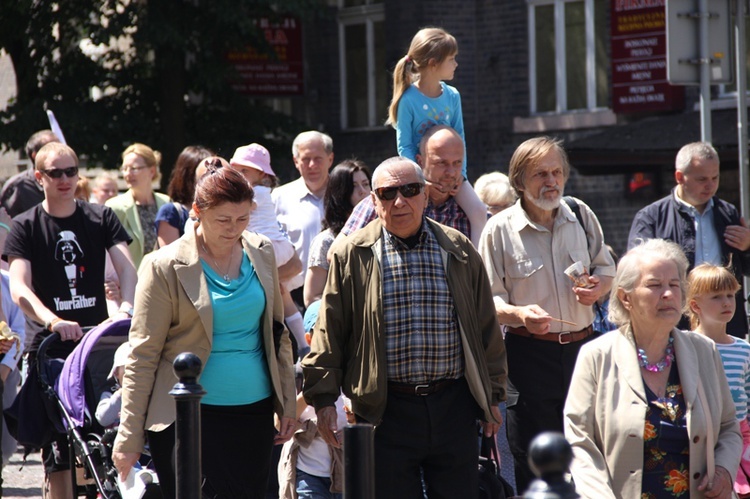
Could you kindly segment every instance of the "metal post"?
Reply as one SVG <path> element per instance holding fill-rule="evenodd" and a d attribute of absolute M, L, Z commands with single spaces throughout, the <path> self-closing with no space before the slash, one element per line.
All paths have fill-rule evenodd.
<path fill-rule="evenodd" d="M 738 155 L 740 190 L 740 212 L 746 221 L 750 222 L 750 177 L 748 155 L 748 132 L 747 97 L 746 58 L 747 50 L 745 42 L 746 24 L 746 0 L 736 0 L 735 19 L 735 43 L 737 83 L 737 108 L 738 130 Z M 745 297 L 744 305 L 747 310 L 747 297 L 750 286 L 750 278 L 744 276 L 743 282 Z"/>
<path fill-rule="evenodd" d="M 373 426 L 369 424 L 347 425 L 344 429 L 344 499 L 375 499 L 374 463 L 374 437 Z"/>
<path fill-rule="evenodd" d="M 200 499 L 202 478 L 201 469 L 201 442 L 200 401 L 205 392 L 197 380 L 202 368 L 202 362 L 195 354 L 187 352 L 177 356 L 173 363 L 173 369 L 179 380 L 168 394 L 174 396 L 176 407 L 176 420 L 175 424 L 176 442 L 175 446 L 176 472 L 176 498 L 181 499 Z"/>
<path fill-rule="evenodd" d="M 711 113 L 710 74 L 711 59 L 709 49 L 709 18 L 710 14 L 708 6 L 708 0 L 699 0 L 699 46 L 700 94 L 701 128 L 701 141 L 712 143 Z"/>
<path fill-rule="evenodd" d="M 567 481 L 565 477 L 573 458 L 572 448 L 560 432 L 546 432 L 537 436 L 529 446 L 529 466 L 539 478 L 533 481 L 523 496 L 526 499 L 574 499 L 580 497 L 576 492 L 573 484 Z"/>

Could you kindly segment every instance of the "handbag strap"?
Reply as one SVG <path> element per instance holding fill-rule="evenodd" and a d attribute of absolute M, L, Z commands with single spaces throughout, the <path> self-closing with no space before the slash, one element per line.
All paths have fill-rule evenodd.
<path fill-rule="evenodd" d="M 501 462 L 496 443 L 494 436 L 488 437 L 482 435 L 481 439 L 480 454 L 481 456 L 489 459 L 495 462 L 499 474 Z"/>
<path fill-rule="evenodd" d="M 714 436 L 713 431 L 713 423 L 710 409 L 702 382 L 699 376 L 698 381 L 698 394 L 702 407 L 706 421 L 707 433 L 706 439 L 707 451 L 707 472 L 710 483 L 713 483 L 715 474 Z"/>

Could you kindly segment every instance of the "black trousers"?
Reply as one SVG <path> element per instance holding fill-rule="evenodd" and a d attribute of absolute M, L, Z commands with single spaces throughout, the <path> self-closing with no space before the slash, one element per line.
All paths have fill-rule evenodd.
<path fill-rule="evenodd" d="M 474 498 L 478 489 L 478 457 L 476 420 L 482 415 L 479 407 L 470 392 L 466 380 L 462 378 L 440 391 L 426 396 L 407 395 L 389 392 L 384 416 L 381 424 L 376 427 L 374 439 L 375 459 L 376 495 L 377 499 L 411 499 L 423 497 L 421 477 L 423 473 L 428 499 Z"/>
<path fill-rule="evenodd" d="M 203 480 L 202 497 L 215 499 L 232 498 L 242 498 L 255 499 L 264 497 L 270 463 L 274 432 L 272 398 L 252 404 L 239 406 L 221 406 L 201 405 L 201 461 Z M 147 433 L 151 454 L 165 499 L 176 498 L 175 429 L 173 424 L 163 431 Z"/>
<path fill-rule="evenodd" d="M 538 434 L 547 431 L 563 432 L 563 409 L 578 353 L 582 345 L 595 338 L 595 334 L 581 341 L 564 345 L 558 343 L 523 337 L 508 333 L 505 339 L 508 363 L 507 435 L 510 449 L 514 457 L 516 484 L 519 495 L 523 494 L 535 477 L 528 464 L 528 449 L 531 442 Z"/>

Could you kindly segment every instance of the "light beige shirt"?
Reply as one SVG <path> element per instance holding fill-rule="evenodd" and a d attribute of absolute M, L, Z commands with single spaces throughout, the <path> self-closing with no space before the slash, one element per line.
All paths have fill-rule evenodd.
<path fill-rule="evenodd" d="M 495 305 L 508 304 L 519 306 L 535 304 L 541 307 L 551 316 L 575 323 L 577 327 L 557 322 L 551 322 L 550 333 L 577 331 L 593 323 L 594 314 L 592 307 L 579 304 L 572 290 L 573 284 L 563 271 L 576 261 L 581 261 L 591 275 L 614 276 L 616 271 L 615 264 L 605 245 L 601 227 L 595 215 L 587 205 L 576 199 L 580 207 L 581 216 L 586 228 L 586 234 L 571 209 L 563 201 L 557 210 L 552 231 L 530 220 L 518 200 L 513 206 L 490 218 L 482 234 L 479 250 L 488 272 Z M 522 326 L 520 322 L 508 326 Z"/>

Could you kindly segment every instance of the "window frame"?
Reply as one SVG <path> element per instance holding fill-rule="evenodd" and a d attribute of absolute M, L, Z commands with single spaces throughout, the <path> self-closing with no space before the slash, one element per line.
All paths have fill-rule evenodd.
<path fill-rule="evenodd" d="M 385 127 L 384 123 L 377 123 L 376 81 L 377 71 L 375 65 L 376 55 L 374 23 L 385 21 L 385 6 L 382 1 L 374 0 L 367 0 L 365 5 L 350 7 L 344 7 L 345 0 L 338 0 L 338 18 L 339 56 L 340 68 L 340 124 L 342 130 L 365 130 Z M 365 39 L 367 55 L 367 126 L 349 126 L 346 52 L 346 26 L 365 24 Z"/>
<path fill-rule="evenodd" d="M 531 115 L 551 115 L 568 113 L 597 111 L 610 109 L 606 106 L 597 106 L 595 6 L 595 0 L 526 0 L 528 17 L 529 79 L 529 109 Z M 586 82 L 586 108 L 568 109 L 567 98 L 567 60 L 564 4 L 584 2 L 586 54 L 585 60 Z M 555 43 L 555 111 L 538 111 L 537 94 L 537 83 L 536 24 L 536 7 L 554 5 Z"/>

